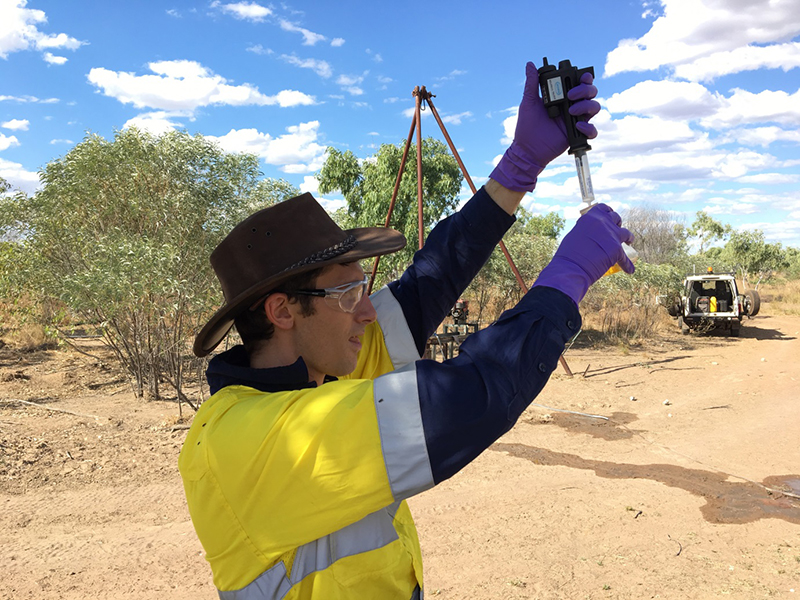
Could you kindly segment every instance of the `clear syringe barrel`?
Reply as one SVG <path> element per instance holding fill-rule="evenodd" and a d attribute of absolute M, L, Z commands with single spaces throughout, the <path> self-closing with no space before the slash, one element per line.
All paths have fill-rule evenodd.
<path fill-rule="evenodd" d="M 595 200 L 587 155 L 585 151 L 580 151 L 575 153 L 575 159 L 580 188 L 582 203 L 580 213 L 583 214 L 589 210 L 595 202 Z M 627 244 L 623 244 L 622 247 L 627 257 L 633 262 L 637 261 L 638 255 L 636 250 Z M 610 268 L 604 275 L 609 275 L 621 271 L 621 267 L 617 264 Z"/>
<path fill-rule="evenodd" d="M 595 200 L 589 166 L 587 153 L 584 151 L 575 153 L 575 160 L 580 189 L 583 205 L 581 210 L 585 210 L 595 203 Z"/>

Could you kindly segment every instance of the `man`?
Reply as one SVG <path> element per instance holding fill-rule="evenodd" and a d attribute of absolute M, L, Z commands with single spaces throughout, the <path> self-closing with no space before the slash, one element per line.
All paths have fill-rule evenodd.
<path fill-rule="evenodd" d="M 567 148 L 563 127 L 548 117 L 539 97 L 537 69 L 530 62 L 514 140 L 487 183 L 460 211 L 438 224 L 403 276 L 368 298 L 364 293 L 368 282 L 358 260 L 399 250 L 406 242 L 400 233 L 379 227 L 342 231 L 308 193 L 255 214 L 238 225 L 212 254 L 211 260 L 227 301 L 198 335 L 194 349 L 201 356 L 213 351 L 234 323 L 244 343 L 213 358 L 207 377 L 213 394 L 198 411 L 181 453 L 179 464 L 194 525 L 210 563 L 221 599 L 422 599 L 423 580 L 419 540 L 405 499 L 451 477 L 507 431 L 545 384 L 567 342 L 580 328 L 578 304 L 590 285 L 615 264 L 634 271 L 620 246 L 633 238 L 610 208 L 599 204 L 580 219 L 527 295 L 496 323 L 466 340 L 458 357 L 441 363 L 420 359 L 427 340 L 514 221 L 513 213 L 526 191 L 532 190 L 543 167 Z M 599 110 L 590 74 L 570 92 L 573 113 L 587 120 Z M 591 138 L 597 134 L 594 126 L 582 121 L 578 127 Z"/>

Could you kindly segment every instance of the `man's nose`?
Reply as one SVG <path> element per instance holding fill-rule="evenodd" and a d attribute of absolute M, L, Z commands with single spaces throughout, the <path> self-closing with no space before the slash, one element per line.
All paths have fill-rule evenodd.
<path fill-rule="evenodd" d="M 356 320 L 361 323 L 369 323 L 374 322 L 377 318 L 377 313 L 369 297 L 365 294 L 357 306 L 356 311 Z"/>

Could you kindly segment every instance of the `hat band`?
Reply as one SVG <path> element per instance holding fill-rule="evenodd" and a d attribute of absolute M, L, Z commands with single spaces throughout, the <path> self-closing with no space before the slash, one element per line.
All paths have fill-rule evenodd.
<path fill-rule="evenodd" d="M 290 271 L 308 265 L 329 260 L 347 252 L 353 249 L 357 243 L 357 239 L 351 234 L 341 242 L 335 245 L 320 251 L 298 262 L 283 270 L 282 272 Z"/>

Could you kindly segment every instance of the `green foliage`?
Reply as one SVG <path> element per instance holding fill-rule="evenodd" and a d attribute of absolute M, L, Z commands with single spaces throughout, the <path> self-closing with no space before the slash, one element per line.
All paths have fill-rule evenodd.
<path fill-rule="evenodd" d="M 473 318 L 482 324 L 496 320 L 504 310 L 508 309 L 522 298 L 522 290 L 505 255 L 498 246 L 465 292 L 465 296 L 471 300 Z M 522 212 L 522 219 L 518 220 L 504 238 L 506 247 L 525 284 L 529 287 L 552 257 L 557 247 L 556 239 L 550 236 L 531 234 L 529 229 L 530 221 L 525 218 L 533 220 L 534 231 L 543 221 Z M 558 225 L 557 221 L 551 219 L 550 223 Z M 555 231 L 549 227 L 548 232 Z"/>
<path fill-rule="evenodd" d="M 793 279 L 800 279 L 800 249 L 792 247 L 786 247 L 786 261 L 787 265 L 785 271 L 788 278 Z"/>
<path fill-rule="evenodd" d="M 730 225 L 723 225 L 711 217 L 704 211 L 697 211 L 696 218 L 688 230 L 688 234 L 693 237 L 698 237 L 700 241 L 698 253 L 703 254 L 708 245 L 718 240 L 722 239 L 732 231 Z"/>
<path fill-rule="evenodd" d="M 523 207 L 519 206 L 516 214 L 517 220 L 512 227 L 511 234 L 520 229 L 526 234 L 532 236 L 548 238 L 552 240 L 557 240 L 560 236 L 566 222 L 557 212 L 551 212 L 545 215 L 533 215 Z"/>
<path fill-rule="evenodd" d="M 34 195 L 0 198 L 0 233 L 16 229 L 22 234 L 14 249 L 18 267 L 13 273 L 14 284 L 41 298 L 57 298 L 79 317 L 102 328 L 105 341 L 113 348 L 132 380 L 136 394 L 160 397 L 160 384 L 166 380 L 180 396 L 187 343 L 211 311 L 219 305 L 218 286 L 208 261 L 211 251 L 235 224 L 252 211 L 298 193 L 287 182 L 261 181 L 256 156 L 224 153 L 215 145 L 202 137 L 174 131 L 157 137 L 135 129 L 117 132 L 112 141 L 90 134 L 62 158 L 50 162 L 40 174 L 44 187 Z"/>
<path fill-rule="evenodd" d="M 790 266 L 786 251 L 780 243 L 772 244 L 766 243 L 763 232 L 759 230 L 751 231 L 734 231 L 720 254 L 722 259 L 735 266 L 745 287 L 749 287 L 748 278 L 757 277 L 756 289 L 762 280 L 767 279 L 776 271 Z"/>
<path fill-rule="evenodd" d="M 635 274 L 629 275 L 617 273 L 603 277 L 593 285 L 587 297 L 588 302 L 607 302 L 621 296 L 629 298 L 636 303 L 647 303 L 657 299 L 663 304 L 671 298 L 679 297 L 683 287 L 684 271 L 678 267 L 670 264 L 654 264 L 639 260 L 636 264 Z"/>
<path fill-rule="evenodd" d="M 361 161 L 350 151 L 342 152 L 334 148 L 328 148 L 326 161 L 317 176 L 321 194 L 340 191 L 346 200 L 348 220 L 342 215 L 336 216 L 337 222 L 357 227 L 381 226 L 385 224 L 405 145 L 382 144 L 375 155 Z M 458 164 L 442 142 L 431 138 L 423 139 L 422 152 L 423 225 L 425 236 L 442 217 L 452 213 L 457 206 L 462 177 Z M 393 255 L 382 257 L 376 287 L 398 276 L 411 261 L 413 254 L 419 246 L 416 157 L 416 147 L 411 145 L 389 226 L 402 232 L 408 241 L 405 249 Z"/>

